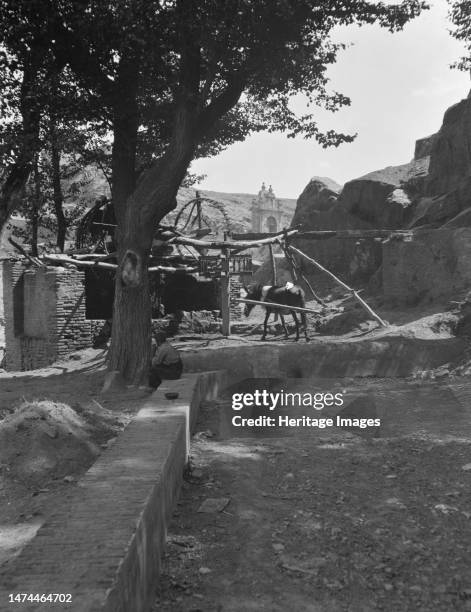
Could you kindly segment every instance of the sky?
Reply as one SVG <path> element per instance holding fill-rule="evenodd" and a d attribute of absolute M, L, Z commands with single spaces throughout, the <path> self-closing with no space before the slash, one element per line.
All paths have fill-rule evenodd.
<path fill-rule="evenodd" d="M 341 184 L 374 170 L 407 162 L 412 159 L 416 140 L 438 131 L 446 108 L 467 96 L 471 88 L 470 74 L 449 68 L 464 53 L 462 45 L 450 35 L 446 0 L 430 0 L 431 8 L 405 27 L 403 31 L 393 34 L 376 26 L 352 27 L 337 30 L 336 39 L 355 44 L 339 54 L 337 63 L 329 68 L 330 88 L 351 97 L 351 105 L 334 114 L 319 110 L 319 125 L 326 129 L 334 129 L 343 133 L 358 134 L 354 143 L 344 144 L 337 148 L 324 149 L 313 140 L 291 139 L 280 133 L 270 134 L 262 133 L 250 137 L 244 142 L 233 145 L 215 158 L 196 160 L 191 171 L 208 176 L 199 186 L 203 189 L 229 192 L 256 193 L 263 181 L 272 185 L 278 197 L 297 198 L 312 176 L 326 176 Z M 303 101 L 296 103 L 303 110 Z"/>

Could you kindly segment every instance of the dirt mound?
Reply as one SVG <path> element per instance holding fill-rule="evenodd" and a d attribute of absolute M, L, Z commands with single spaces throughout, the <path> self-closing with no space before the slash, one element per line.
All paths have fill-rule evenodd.
<path fill-rule="evenodd" d="M 99 449 L 90 439 L 90 427 L 77 412 L 65 404 L 44 400 L 42 401 L 24 402 L 12 413 L 0 422 L 0 463 L 7 468 L 10 477 L 26 483 L 33 480 L 37 483 L 52 478 L 62 478 L 76 471 L 81 465 L 91 463 L 99 453 Z"/>
<path fill-rule="evenodd" d="M 321 319 L 318 326 L 318 330 L 321 334 L 328 335 L 343 335 L 351 333 L 365 332 L 378 327 L 377 323 L 369 318 L 369 316 L 363 309 L 352 307 L 345 311 L 337 313 L 330 313 Z"/>

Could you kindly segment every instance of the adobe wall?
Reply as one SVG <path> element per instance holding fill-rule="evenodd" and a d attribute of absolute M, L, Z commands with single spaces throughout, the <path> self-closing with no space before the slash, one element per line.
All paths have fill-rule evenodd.
<path fill-rule="evenodd" d="M 392 305 L 414 305 L 420 302 L 447 300 L 455 298 L 471 289 L 471 228 L 461 228 L 457 229 L 435 229 L 406 238 L 394 237 L 383 243 L 382 281 L 385 300 Z"/>
<path fill-rule="evenodd" d="M 91 326 L 85 315 L 84 272 L 76 270 L 51 267 L 37 268 L 26 268 L 22 262 L 3 261 L 1 266 L 3 295 L 0 294 L 5 323 L 5 366 L 7 370 L 29 370 L 44 367 L 74 351 L 91 346 Z"/>

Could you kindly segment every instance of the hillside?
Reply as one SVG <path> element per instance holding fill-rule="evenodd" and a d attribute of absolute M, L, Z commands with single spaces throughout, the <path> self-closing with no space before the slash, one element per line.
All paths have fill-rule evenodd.
<path fill-rule="evenodd" d="M 221 203 L 234 227 L 230 228 L 239 231 L 249 231 L 251 227 L 251 203 L 257 194 L 241 193 L 230 193 L 205 190 L 200 190 L 196 188 L 184 188 L 179 191 L 177 198 L 178 205 L 177 212 L 182 205 L 195 197 L 196 191 L 200 192 L 200 196 L 209 198 Z M 287 227 L 289 226 L 293 217 L 296 206 L 296 199 L 288 199 L 278 198 L 282 204 L 282 208 L 284 213 L 283 218 Z M 209 217 L 218 216 L 218 212 L 212 212 L 210 208 L 205 208 Z M 171 213 L 170 220 L 174 217 L 176 213 Z"/>
<path fill-rule="evenodd" d="M 109 197 L 109 190 L 108 185 L 102 173 L 92 168 L 87 168 L 73 178 L 63 182 L 63 188 L 65 196 L 65 208 L 71 208 L 77 203 L 90 208 L 100 196 L 105 195 Z M 221 204 L 230 223 L 230 229 L 241 232 L 250 231 L 251 227 L 251 203 L 257 194 L 241 193 L 230 193 L 205 190 L 198 190 L 201 196 L 214 200 Z M 164 219 L 164 223 L 172 223 L 181 207 L 195 197 L 197 188 L 181 188 L 177 197 L 177 209 Z M 296 207 L 296 199 L 287 199 L 279 198 L 282 204 L 284 226 L 289 227 Z M 219 211 L 204 204 L 203 209 L 203 215 L 207 216 L 211 223 L 217 226 L 224 222 L 224 218 Z M 5 230 L 0 241 L 0 258 L 7 256 L 15 251 L 7 241 L 11 231 Z M 12 223 L 19 226 L 25 226 L 25 221 L 19 218 L 13 218 Z M 48 236 L 48 231 L 40 240 Z"/>

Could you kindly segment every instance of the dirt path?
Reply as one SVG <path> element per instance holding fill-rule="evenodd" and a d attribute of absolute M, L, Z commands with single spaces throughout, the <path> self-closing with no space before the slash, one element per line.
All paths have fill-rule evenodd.
<path fill-rule="evenodd" d="M 0 567 L 19 553 L 55 509 L 69 489 L 74 486 L 102 452 L 113 442 L 139 408 L 143 392 L 123 389 L 119 393 L 100 395 L 105 369 L 103 352 L 91 349 L 77 353 L 70 359 L 46 368 L 27 373 L 0 373 Z"/>
<path fill-rule="evenodd" d="M 160 590 L 154 610 L 161 612 L 248 612 L 253 611 L 333 612 L 404 611 L 443 612 L 471 610 L 471 459 L 470 384 L 467 380 L 454 387 L 404 385 L 381 380 L 369 387 L 385 426 L 379 439 L 336 429 L 322 431 L 305 429 L 283 437 L 238 437 L 227 429 L 228 402 L 205 407 L 192 451 L 195 469 L 184 485 L 183 493 L 170 530 L 168 550 L 164 563 Z M 230 499 L 223 511 L 204 513 L 197 510 L 206 498 Z M 365 392 L 364 385 L 353 390 L 360 395 Z"/>

